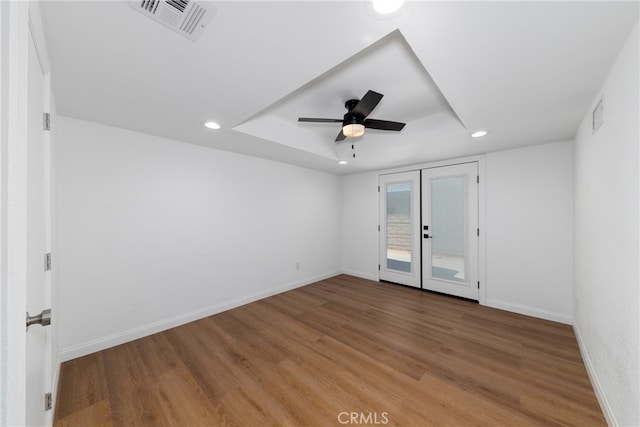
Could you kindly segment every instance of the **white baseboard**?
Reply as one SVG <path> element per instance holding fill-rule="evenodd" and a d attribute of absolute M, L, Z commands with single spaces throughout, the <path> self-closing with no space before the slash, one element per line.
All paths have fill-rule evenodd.
<path fill-rule="evenodd" d="M 342 270 L 342 274 L 344 274 L 349 275 L 368 280 L 370 280 L 378 282 L 379 278 L 375 276 L 365 273 L 349 270 Z"/>
<path fill-rule="evenodd" d="M 63 349 L 60 353 L 60 361 L 62 362 L 70 360 L 115 346 L 175 327 L 237 307 L 284 292 L 338 275 L 341 272 L 333 272 L 308 278 L 282 286 L 270 289 L 230 301 L 206 307 L 190 312 L 178 315 L 173 317 L 108 336 L 102 337 Z"/>
<path fill-rule="evenodd" d="M 582 337 L 579 326 L 574 319 L 573 327 L 574 333 L 576 337 L 580 352 L 597 399 L 603 412 L 605 418 L 609 427 L 619 426 L 615 418 L 614 414 L 601 386 L 590 358 Z"/>
<path fill-rule="evenodd" d="M 485 304 L 486 306 L 529 316 L 571 325 L 572 323 L 572 318 L 568 315 L 546 311 L 526 306 L 519 305 L 497 300 L 486 299 Z"/>

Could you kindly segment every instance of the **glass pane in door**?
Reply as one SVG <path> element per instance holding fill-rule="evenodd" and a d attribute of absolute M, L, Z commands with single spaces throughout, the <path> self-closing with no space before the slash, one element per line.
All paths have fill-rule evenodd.
<path fill-rule="evenodd" d="M 431 180 L 431 225 L 432 243 L 431 257 L 432 277 L 457 282 L 466 282 L 466 267 L 465 263 L 467 242 L 466 243 L 467 229 L 467 176 L 449 176 Z"/>
<path fill-rule="evenodd" d="M 412 231 L 411 204 L 412 186 L 412 182 L 400 182 L 386 184 L 386 259 L 387 269 L 410 273 L 411 271 Z"/>

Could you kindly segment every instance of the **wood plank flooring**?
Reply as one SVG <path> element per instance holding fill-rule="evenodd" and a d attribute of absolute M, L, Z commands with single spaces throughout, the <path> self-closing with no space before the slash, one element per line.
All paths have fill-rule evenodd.
<path fill-rule="evenodd" d="M 63 364 L 54 426 L 270 426 L 394 425 L 401 426 L 560 426 L 606 426 L 583 364 L 573 332 L 569 326 L 488 308 L 471 302 L 389 284 L 383 284 L 341 275 Z"/>

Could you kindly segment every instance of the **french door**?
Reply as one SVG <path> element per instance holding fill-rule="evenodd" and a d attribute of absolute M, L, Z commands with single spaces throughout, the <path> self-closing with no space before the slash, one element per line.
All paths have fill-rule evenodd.
<path fill-rule="evenodd" d="M 420 288 L 421 280 L 420 240 L 419 234 L 420 216 L 420 171 L 412 171 L 411 172 L 382 175 L 379 180 L 380 198 L 380 252 L 379 259 L 380 279 L 383 280 Z"/>
<path fill-rule="evenodd" d="M 478 162 L 438 167 L 380 176 L 380 280 L 426 289 L 475 300 L 479 300 L 478 271 L 479 252 L 478 237 Z"/>
<path fill-rule="evenodd" d="M 478 163 L 468 163 L 422 170 L 422 288 L 475 300 L 479 300 L 478 269 L 478 186 L 477 182 L 478 172 Z"/>

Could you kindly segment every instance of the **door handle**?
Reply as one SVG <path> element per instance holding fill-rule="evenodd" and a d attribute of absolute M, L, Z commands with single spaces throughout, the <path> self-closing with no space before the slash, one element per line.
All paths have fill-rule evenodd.
<path fill-rule="evenodd" d="M 429 234 L 425 234 L 422 236 L 426 239 L 434 237 L 429 235 Z"/>
<path fill-rule="evenodd" d="M 26 326 L 28 331 L 29 326 L 35 324 L 39 324 L 44 327 L 51 324 L 51 309 L 45 309 L 39 314 L 31 317 L 27 311 L 26 316 Z"/>

